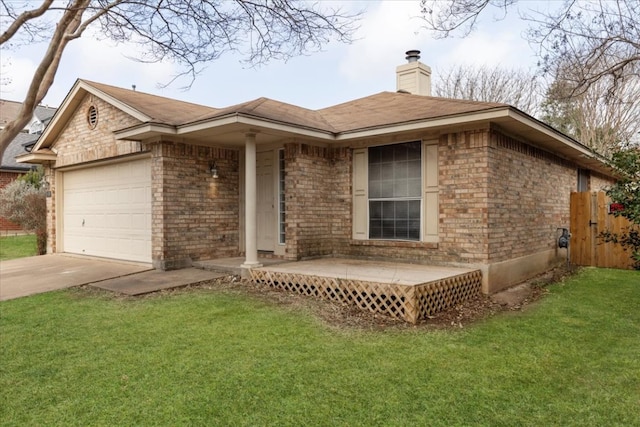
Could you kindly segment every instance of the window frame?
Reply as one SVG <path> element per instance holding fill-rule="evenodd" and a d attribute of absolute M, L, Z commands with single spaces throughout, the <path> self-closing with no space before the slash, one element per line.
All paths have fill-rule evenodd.
<path fill-rule="evenodd" d="M 421 140 L 414 140 L 403 142 L 390 144 L 374 145 L 367 147 L 367 232 L 367 236 L 368 240 L 399 241 L 418 242 L 422 241 L 423 231 L 423 212 L 424 208 L 423 201 L 424 173 L 424 148 Z M 406 145 L 414 143 L 417 144 L 420 150 L 420 170 L 418 195 L 408 196 L 382 197 L 371 197 L 371 181 L 370 177 L 371 165 L 371 150 L 382 147 L 389 147 Z M 371 237 L 371 202 L 410 202 L 413 201 L 419 201 L 419 223 L 418 238 L 400 238 L 396 237 L 392 238 L 378 237 Z M 385 233 L 384 228 L 381 228 L 381 236 Z M 391 182 L 395 183 L 395 179 L 392 177 Z M 393 221 L 397 221 L 396 217 Z"/>
<path fill-rule="evenodd" d="M 439 243 L 439 237 L 439 143 L 439 139 L 421 140 L 412 139 L 403 141 L 396 141 L 380 144 L 370 145 L 353 149 L 352 156 L 352 241 L 390 242 L 402 242 L 410 244 L 423 243 Z M 368 158 L 369 148 L 388 145 L 396 145 L 419 141 L 421 145 L 421 185 L 420 208 L 420 240 L 398 239 L 370 238 L 370 218 L 368 178 L 369 170 Z"/>

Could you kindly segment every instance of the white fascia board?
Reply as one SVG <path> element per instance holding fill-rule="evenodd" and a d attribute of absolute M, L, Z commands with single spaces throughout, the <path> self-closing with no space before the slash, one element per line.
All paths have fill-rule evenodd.
<path fill-rule="evenodd" d="M 335 140 L 334 133 L 327 131 L 322 131 L 314 129 L 275 121 L 236 114 L 229 115 L 202 122 L 178 127 L 177 134 L 186 136 L 190 133 L 217 127 L 234 124 L 240 124 L 255 128 L 262 128 L 320 139 L 331 140 Z"/>
<path fill-rule="evenodd" d="M 17 163 L 21 163 L 40 164 L 47 161 L 54 161 L 57 159 L 57 155 L 53 153 L 35 153 L 27 153 L 23 155 L 17 156 L 15 159 Z"/>
<path fill-rule="evenodd" d="M 337 135 L 336 140 L 340 141 L 344 141 L 352 139 L 373 137 L 386 134 L 404 132 L 423 130 L 431 128 L 467 124 L 472 121 L 488 121 L 509 116 L 507 107 L 489 111 L 469 113 L 460 115 L 431 119 L 420 120 L 408 123 L 402 123 L 395 125 L 376 127 L 367 129 L 344 132 Z"/>
<path fill-rule="evenodd" d="M 114 134 L 118 140 L 137 140 L 144 139 L 140 136 L 150 133 L 169 135 L 176 135 L 177 133 L 176 129 L 174 126 L 151 123 L 146 123 L 132 127 L 116 131 L 115 130 Z"/>

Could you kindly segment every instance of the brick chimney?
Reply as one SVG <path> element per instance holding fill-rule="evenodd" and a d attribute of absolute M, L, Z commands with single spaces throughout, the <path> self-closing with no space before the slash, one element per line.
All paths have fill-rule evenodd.
<path fill-rule="evenodd" d="M 410 50 L 406 52 L 407 64 L 400 65 L 396 68 L 397 82 L 397 92 L 407 92 L 413 94 L 427 96 L 431 96 L 431 69 L 426 65 L 418 61 L 420 58 L 420 50 Z"/>

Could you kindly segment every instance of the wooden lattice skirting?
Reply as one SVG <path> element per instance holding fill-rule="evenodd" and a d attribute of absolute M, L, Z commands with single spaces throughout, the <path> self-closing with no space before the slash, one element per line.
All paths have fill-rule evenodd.
<path fill-rule="evenodd" d="M 251 278 L 255 283 L 268 285 L 275 288 L 355 306 L 361 309 L 376 313 L 380 313 L 412 323 L 458 304 L 479 294 L 481 289 L 481 271 L 478 270 L 425 283 L 414 285 L 405 285 L 390 283 L 378 283 L 358 280 L 272 271 L 265 269 L 251 269 Z"/>

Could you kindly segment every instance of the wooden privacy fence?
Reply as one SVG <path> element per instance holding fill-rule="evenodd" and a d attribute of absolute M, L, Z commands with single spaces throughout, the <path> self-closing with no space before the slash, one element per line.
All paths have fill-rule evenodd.
<path fill-rule="evenodd" d="M 630 253 L 624 250 L 620 244 L 606 243 L 597 236 L 602 232 L 608 230 L 614 233 L 620 233 L 632 224 L 625 218 L 615 216 L 609 212 L 610 200 L 603 192 L 579 192 L 570 194 L 570 230 L 571 234 L 570 247 L 570 262 L 575 265 L 611 268 L 632 269 L 632 261 Z"/>

